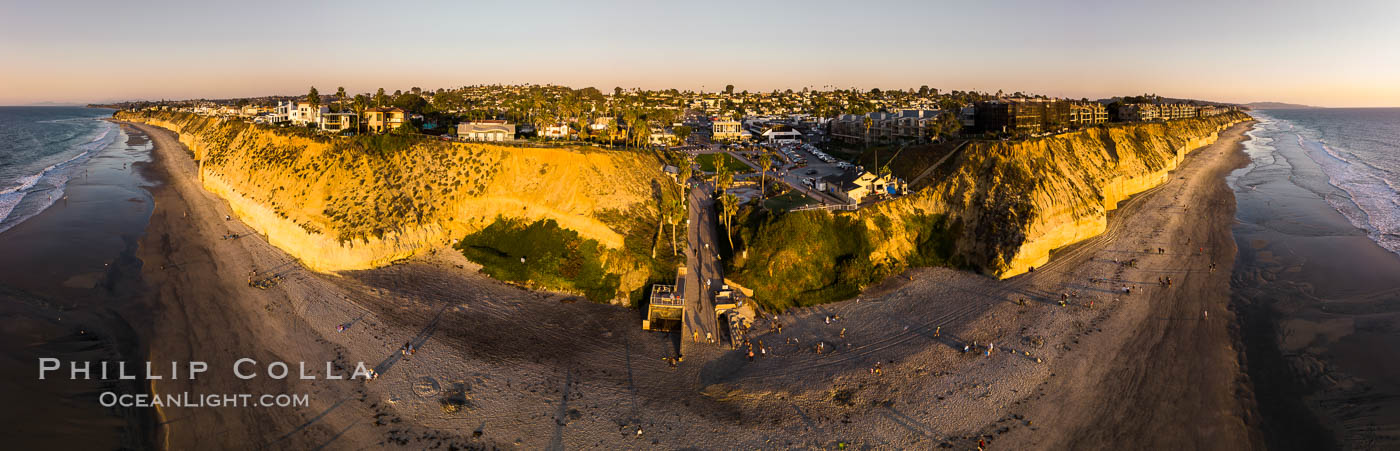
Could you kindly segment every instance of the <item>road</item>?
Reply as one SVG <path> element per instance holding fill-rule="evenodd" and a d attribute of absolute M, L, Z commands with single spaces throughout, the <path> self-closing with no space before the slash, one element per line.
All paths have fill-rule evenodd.
<path fill-rule="evenodd" d="M 687 265 L 688 269 L 685 292 L 685 315 L 681 349 L 683 356 L 693 344 L 697 335 L 703 343 L 708 332 L 719 343 L 719 330 L 713 302 L 713 290 L 705 288 L 707 279 L 712 287 L 724 283 L 717 251 L 717 218 L 713 197 L 713 186 L 707 183 L 698 183 L 690 191 L 688 197 L 688 217 L 687 238 L 688 242 Z"/>

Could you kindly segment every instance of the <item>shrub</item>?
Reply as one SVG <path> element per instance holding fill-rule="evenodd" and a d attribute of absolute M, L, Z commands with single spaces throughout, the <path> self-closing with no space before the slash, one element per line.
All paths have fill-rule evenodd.
<path fill-rule="evenodd" d="M 617 295 L 620 284 L 620 276 L 605 271 L 602 261 L 606 249 L 595 240 L 582 238 L 577 232 L 562 228 L 553 220 L 542 220 L 527 224 L 518 220 L 500 218 L 480 231 L 465 237 L 457 246 L 467 258 L 483 266 L 483 272 L 496 279 L 517 282 L 533 282 L 545 288 L 581 291 L 588 299 L 598 302 L 608 301 Z"/>

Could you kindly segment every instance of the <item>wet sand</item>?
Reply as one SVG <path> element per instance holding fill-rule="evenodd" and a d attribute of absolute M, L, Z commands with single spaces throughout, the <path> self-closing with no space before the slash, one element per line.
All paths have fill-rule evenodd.
<path fill-rule="evenodd" d="M 1252 164 L 1231 176 L 1240 205 L 1234 236 L 1241 250 L 1232 279 L 1235 305 L 1243 312 L 1242 330 L 1250 378 L 1257 389 L 1262 426 L 1272 449 L 1400 449 L 1400 381 L 1400 295 L 1400 257 L 1378 246 L 1315 192 L 1319 187 L 1334 191 L 1319 167 L 1290 139 L 1274 139 L 1269 146 L 1253 149 Z"/>
<path fill-rule="evenodd" d="M 5 320 L 0 332 L 0 403 L 0 419 L 9 431 L 25 431 L 7 435 L 6 445 L 18 449 L 86 448 L 91 449 L 141 448 L 149 446 L 149 416 L 141 409 L 103 408 L 96 396 L 101 391 L 140 393 L 143 388 L 127 381 L 70 380 L 66 377 L 37 378 L 39 357 L 87 361 L 144 362 L 143 335 L 135 325 L 149 323 L 149 309 L 145 304 L 136 249 L 152 207 L 146 188 L 152 181 L 143 175 L 149 149 L 143 134 L 123 128 L 124 137 L 96 154 L 75 169 L 65 189 L 66 198 L 0 234 L 0 314 Z"/>
<path fill-rule="evenodd" d="M 315 448 L 325 446 L 377 447 L 670 448 L 833 448 L 844 442 L 857 448 L 967 449 L 983 438 L 997 449 L 1251 448 L 1261 440 L 1248 428 L 1249 405 L 1232 339 L 1227 284 L 1235 249 L 1228 230 L 1235 206 L 1222 176 L 1242 163 L 1238 143 L 1244 124 L 1223 133 L 1219 143 L 1192 153 L 1167 184 L 1134 197 L 1113 214 L 1106 235 L 1058 252 L 1049 265 L 1005 281 L 944 269 L 921 269 L 893 278 L 858 299 L 783 313 L 781 335 L 761 320 L 753 333 L 769 350 L 754 362 L 727 348 L 697 346 L 676 369 L 661 359 L 673 355 L 672 336 L 641 332 L 637 311 L 571 300 L 571 296 L 527 291 L 482 277 L 458 254 L 447 250 L 386 268 L 333 275 L 311 273 L 236 221 L 223 202 L 199 188 L 194 162 L 168 131 L 135 124 L 152 136 L 166 183 L 153 191 L 157 204 L 138 254 L 157 306 L 151 360 L 204 360 L 212 365 L 206 378 L 155 382 L 154 393 L 308 393 L 308 407 L 170 408 L 160 410 L 160 443 L 169 448 L 228 447 Z M 240 357 L 346 366 L 362 361 L 382 375 L 376 380 L 234 379 L 228 366 Z M 266 290 L 248 287 L 249 270 L 283 280 Z M 1172 288 L 1156 286 L 1158 276 L 1174 278 Z M 1056 304 L 1061 293 L 1074 293 L 1066 307 Z M 399 351 L 406 342 L 418 350 L 409 357 Z M 995 343 L 995 352 L 982 356 L 986 343 Z"/>

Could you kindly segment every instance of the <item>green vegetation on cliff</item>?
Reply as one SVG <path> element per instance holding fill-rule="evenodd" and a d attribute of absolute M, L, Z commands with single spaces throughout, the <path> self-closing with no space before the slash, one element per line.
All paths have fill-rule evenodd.
<path fill-rule="evenodd" d="M 915 266 L 951 266 L 972 269 L 996 276 L 1014 275 L 1044 263 L 1050 251 L 1102 233 L 1110 211 L 1124 198 L 1165 182 L 1187 152 L 1213 142 L 1218 132 L 1249 117 L 1240 113 L 1208 117 L 1148 123 L 1112 124 L 1027 140 L 970 142 L 951 157 L 924 188 L 908 196 L 849 212 L 804 212 L 790 213 L 746 212 L 736 224 L 736 253 L 725 261 L 729 275 L 738 283 L 754 290 L 756 301 L 779 309 L 848 298 L 885 277 Z"/>
<path fill-rule="evenodd" d="M 609 300 L 615 296 L 620 284 L 619 276 L 606 272 L 602 262 L 606 249 L 595 240 L 581 238 L 577 232 L 560 228 L 554 220 L 544 220 L 526 224 L 521 221 L 502 218 L 478 232 L 465 236 L 457 246 L 469 259 L 483 266 L 483 272 L 497 279 L 531 284 L 548 289 L 582 292 L 588 299 L 601 302 Z"/>
<path fill-rule="evenodd" d="M 912 266 L 934 266 L 957 265 L 953 251 L 954 239 L 959 233 L 958 224 L 950 224 L 943 215 L 926 215 L 902 221 L 897 232 L 894 224 L 886 218 L 875 216 L 868 221 L 857 214 L 834 214 L 824 211 L 776 213 L 750 208 L 744 210 L 736 222 L 739 233 L 734 246 L 745 251 L 727 257 L 729 276 L 754 291 L 756 300 L 767 308 L 781 311 L 791 307 L 812 305 L 852 297 L 868 286 Z M 919 246 L 903 260 L 886 259 L 874 260 L 869 257 L 876 251 L 875 242 L 891 232 L 914 237 Z"/>
<path fill-rule="evenodd" d="M 468 236 L 480 252 L 470 253 L 491 275 L 584 294 L 595 300 L 639 299 L 647 282 L 673 273 L 676 253 L 662 236 L 675 225 L 666 223 L 668 209 L 680 196 L 674 182 L 662 172 L 658 157 L 644 152 L 590 150 L 565 147 L 529 148 L 480 143 L 451 143 L 409 134 L 328 137 L 297 127 L 273 127 L 174 112 L 119 112 L 118 119 L 142 122 L 175 131 L 199 163 L 200 180 L 206 189 L 226 199 L 238 216 L 276 245 L 314 269 L 324 271 L 374 268 Z M 573 263 L 521 272 L 484 249 L 523 256 L 573 256 Z M 553 237 L 525 248 L 511 248 L 509 241 L 523 237 Z"/>

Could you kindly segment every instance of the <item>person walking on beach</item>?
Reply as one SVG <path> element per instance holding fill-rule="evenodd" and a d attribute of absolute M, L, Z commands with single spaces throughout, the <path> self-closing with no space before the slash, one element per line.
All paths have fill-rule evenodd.
<path fill-rule="evenodd" d="M 994 348 L 994 343 L 989 343 L 987 348 L 984 354 L 984 356 L 990 357 L 991 352 L 993 352 Z"/>

